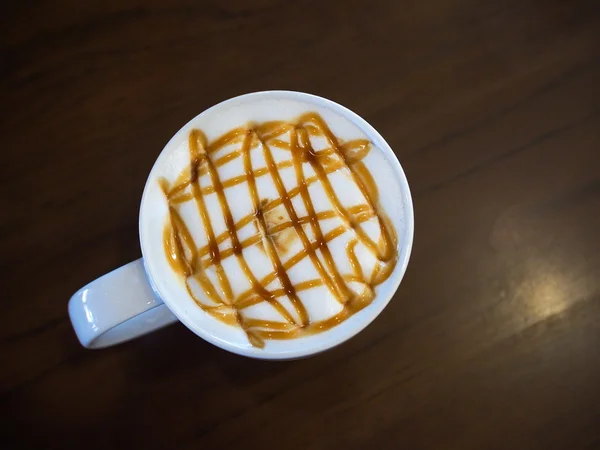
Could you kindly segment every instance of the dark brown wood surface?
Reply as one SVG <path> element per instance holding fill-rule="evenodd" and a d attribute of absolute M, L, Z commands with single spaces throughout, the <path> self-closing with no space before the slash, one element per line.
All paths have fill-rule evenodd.
<path fill-rule="evenodd" d="M 600 2 L 593 0 L 274 1 L 106 1 L 4 2 L 0 16 L 1 48 L 2 155 L 0 424 L 2 448 L 287 449 L 600 449 Z M 88 351 L 79 346 L 67 317 L 67 301 L 73 292 L 92 279 L 140 256 L 137 227 L 139 203 L 146 176 L 164 144 L 186 121 L 213 104 L 238 94 L 265 89 L 290 89 L 310 92 L 336 100 L 361 114 L 384 135 L 397 153 L 413 189 L 416 219 L 416 237 L 411 263 L 398 293 L 382 315 L 360 335 L 328 353 L 296 362 L 272 363 L 251 360 L 218 350 L 179 324 L 110 350 Z"/>

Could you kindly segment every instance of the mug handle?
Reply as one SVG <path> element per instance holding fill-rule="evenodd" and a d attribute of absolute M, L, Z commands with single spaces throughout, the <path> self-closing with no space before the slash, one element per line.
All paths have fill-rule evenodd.
<path fill-rule="evenodd" d="M 143 259 L 141 258 L 108 273 L 85 286 L 71 297 L 68 307 L 71 322 L 78 338 L 82 345 L 87 348 L 103 348 L 127 341 L 145 334 L 177 321 L 176 317 L 153 290 L 145 272 Z"/>

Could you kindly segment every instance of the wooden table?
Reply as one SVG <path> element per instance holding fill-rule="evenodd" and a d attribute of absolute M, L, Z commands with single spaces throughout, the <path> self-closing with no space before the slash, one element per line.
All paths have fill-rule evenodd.
<path fill-rule="evenodd" d="M 600 4 L 595 0 L 274 1 L 153 2 L 104 0 L 96 3 L 76 1 L 9 2 L 2 13 L 2 216 L 1 439 L 11 448 L 278 449 L 600 449 Z M 416 236 L 412 259 L 402 285 L 384 313 L 360 335 L 329 353 L 296 362 L 268 363 L 231 355 L 206 343 L 179 324 L 130 343 L 102 351 L 85 351 L 77 342 L 66 314 L 70 294 L 92 279 L 139 256 L 138 207 L 146 176 L 166 141 L 190 118 L 217 102 L 242 93 L 267 89 L 290 89 L 311 92 L 338 101 L 362 115 L 388 139 L 404 167 L 415 197 Z"/>

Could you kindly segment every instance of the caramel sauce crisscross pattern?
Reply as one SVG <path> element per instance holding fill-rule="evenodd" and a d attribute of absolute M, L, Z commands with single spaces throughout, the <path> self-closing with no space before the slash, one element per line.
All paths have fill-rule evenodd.
<path fill-rule="evenodd" d="M 371 303 L 375 296 L 374 287 L 386 280 L 395 267 L 397 255 L 397 237 L 389 219 L 379 206 L 377 185 L 363 160 L 372 148 L 368 140 L 358 139 L 341 143 L 317 113 L 306 113 L 293 122 L 276 121 L 235 128 L 209 144 L 201 131 L 194 129 L 189 134 L 190 164 L 172 185 L 162 178 L 160 183 L 169 205 L 169 218 L 164 229 L 163 244 L 171 267 L 184 278 L 188 293 L 205 312 L 229 324 L 242 326 L 253 346 L 264 347 L 264 339 L 289 339 L 324 331 L 342 322 Z M 325 320 L 312 322 L 298 292 L 324 286 L 343 307 L 340 312 Z M 348 208 L 344 206 L 333 187 L 328 175 L 344 168 L 366 201 Z M 235 222 L 225 193 L 226 189 L 246 182 L 253 212 Z M 178 209 L 181 203 L 194 202 L 204 228 L 207 244 L 198 248 Z M 258 280 L 244 255 L 243 249 L 259 244 L 271 263 L 272 271 Z M 341 274 L 327 244 L 344 233 L 350 233 L 351 237 L 346 246 L 346 254 L 352 274 Z M 247 290 L 236 296 L 222 263 L 228 257 L 235 257 L 250 286 Z M 204 196 L 215 193 L 223 215 L 226 230 L 218 235 L 214 233 Z M 243 309 L 266 301 L 276 309 L 283 321 L 254 319 L 244 316 Z M 305 258 L 309 258 L 319 277 L 293 284 L 287 272 Z M 302 243 L 302 249 L 283 262 L 281 258 L 281 244 L 277 238 L 285 233 L 291 233 Z M 308 188 L 314 183 L 320 183 L 332 207 L 329 211 L 316 211 Z M 278 193 L 277 199 L 259 199 L 256 179 L 269 175 Z M 366 276 L 354 250 L 360 242 L 377 260 L 371 273 Z M 224 180 L 220 177 L 218 168 L 238 158 L 243 162 L 243 174 Z M 375 218 L 380 228 L 379 238 L 375 243 L 360 224 Z M 279 171 L 292 167 L 298 185 L 287 191 Z M 253 168 L 251 151 L 262 151 L 266 167 Z M 258 232 L 242 241 L 237 232 L 252 222 Z M 290 152 L 290 160 L 275 162 L 272 146 Z M 321 226 L 322 220 L 338 218 L 342 224 L 325 233 Z M 277 208 L 283 208 L 289 218 L 274 223 L 270 217 Z M 307 214 L 299 216 L 291 200 L 299 195 Z M 318 151 L 313 148 L 311 137 L 324 139 L 327 147 Z M 194 292 L 192 283 L 198 286 L 210 303 L 200 300 Z M 218 158 L 213 156 L 220 150 L 232 146 L 236 149 Z M 213 283 L 206 271 L 211 265 L 215 271 L 217 283 Z M 305 177 L 303 164 L 309 164 L 315 175 Z M 280 298 L 288 298 L 294 314 L 280 302 Z M 266 288 L 277 279 L 281 287 L 271 290 Z M 201 186 L 201 179 L 206 174 L 210 180 L 210 185 Z M 363 287 L 358 293 L 349 287 L 350 282 Z M 221 245 L 228 239 L 231 246 L 222 250 Z M 310 229 L 314 238 L 309 238 L 304 226 Z M 290 140 L 281 139 L 286 133 Z"/>

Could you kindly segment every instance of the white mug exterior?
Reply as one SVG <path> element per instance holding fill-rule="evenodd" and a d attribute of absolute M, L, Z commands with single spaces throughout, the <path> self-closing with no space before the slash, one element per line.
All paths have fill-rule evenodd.
<path fill-rule="evenodd" d="M 398 160 L 384 138 L 362 118 L 341 105 L 314 95 L 289 91 L 265 91 L 239 96 L 215 105 L 188 122 L 169 142 L 159 156 L 148 177 L 142 199 L 140 213 L 140 237 L 143 259 L 133 262 L 102 277 L 78 291 L 69 301 L 69 311 L 72 323 L 81 343 L 88 348 L 101 348 L 131 339 L 168 324 L 178 319 L 199 336 L 217 346 L 237 354 L 264 359 L 290 359 L 308 356 L 327 350 L 353 337 L 373 321 L 389 302 L 400 284 L 408 263 L 412 246 L 414 229 L 412 202 L 408 183 Z M 371 305 L 335 327 L 323 333 L 296 339 L 280 341 L 267 341 L 265 348 L 259 349 L 249 344 L 244 331 L 221 322 L 207 314 L 193 302 L 184 286 L 170 267 L 164 254 L 161 237 L 168 208 L 157 179 L 167 173 L 179 172 L 188 162 L 188 153 L 185 147 L 189 131 L 194 128 L 213 131 L 207 136 L 211 140 L 245 117 L 249 106 L 262 102 L 265 107 L 255 120 L 260 121 L 281 118 L 270 116 L 270 110 L 277 109 L 277 101 L 296 103 L 305 110 L 307 103 L 325 119 L 335 133 L 335 125 L 342 126 L 341 120 L 349 122 L 369 139 L 382 154 L 392 172 L 393 186 L 386 188 L 394 194 L 382 196 L 382 201 L 387 200 L 384 210 L 394 210 L 390 216 L 398 234 L 398 262 L 390 277 L 377 288 L 377 296 Z M 286 111 L 290 119 L 299 112 L 292 108 Z M 380 192 L 382 186 L 378 175 L 377 182 Z"/>
<path fill-rule="evenodd" d="M 108 273 L 85 286 L 76 292 L 69 302 L 68 308 L 72 324 L 82 345 L 88 348 L 103 348 L 133 339 L 177 321 L 177 319 L 152 289 L 147 277 L 142 258 L 141 258 Z"/>

